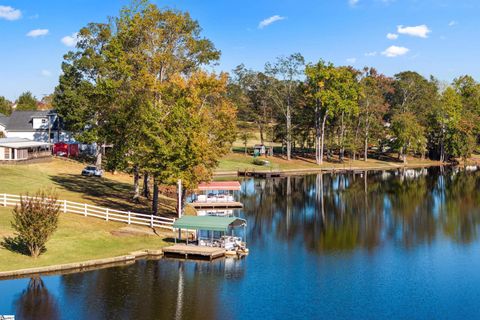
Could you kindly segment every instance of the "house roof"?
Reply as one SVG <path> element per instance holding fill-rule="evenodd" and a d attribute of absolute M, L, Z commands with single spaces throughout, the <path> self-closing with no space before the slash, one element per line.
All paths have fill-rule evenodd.
<path fill-rule="evenodd" d="M 213 181 L 215 182 L 204 183 L 200 183 L 197 188 L 198 191 L 207 191 L 220 190 L 224 190 L 233 191 L 240 190 L 240 183 L 237 181 Z"/>
<path fill-rule="evenodd" d="M 235 227 L 246 226 L 246 220 L 240 218 L 234 217 L 203 216 L 183 216 L 175 221 L 173 225 L 174 228 L 183 229 L 201 230 L 218 231 L 227 231 L 229 227 Z"/>
<path fill-rule="evenodd" d="M 43 142 L 32 141 L 32 140 L 24 138 L 0 138 L 0 147 L 5 147 L 17 149 L 25 148 L 38 147 L 45 147 L 50 145 L 49 143 Z"/>
<path fill-rule="evenodd" d="M 6 116 L 0 113 L 0 125 L 4 126 L 5 127 L 7 126 L 9 121 L 9 117 Z"/>
<path fill-rule="evenodd" d="M 17 131 L 26 132 L 43 131 L 46 129 L 33 129 L 32 118 L 46 118 L 50 114 L 54 114 L 53 110 L 46 110 L 44 111 L 13 111 L 11 115 L 8 120 L 7 127 L 7 131 Z M 55 123 L 54 125 L 52 129 L 55 129 Z"/>

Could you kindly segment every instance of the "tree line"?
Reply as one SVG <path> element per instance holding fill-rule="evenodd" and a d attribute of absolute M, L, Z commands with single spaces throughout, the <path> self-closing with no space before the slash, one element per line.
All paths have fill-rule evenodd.
<path fill-rule="evenodd" d="M 236 109 L 228 98 L 228 74 L 216 74 L 205 71 L 205 67 L 219 60 L 220 53 L 211 41 L 201 36 L 201 27 L 186 13 L 169 9 L 161 9 L 147 1 L 139 0 L 122 9 L 118 16 L 110 18 L 108 23 L 90 23 L 79 31 L 77 47 L 65 55 L 60 78 L 54 93 L 53 104 L 68 129 L 75 133 L 77 140 L 97 145 L 97 166 L 104 164 L 110 170 L 124 170 L 134 174 L 134 200 L 140 197 L 140 180 L 143 175 L 144 195 L 149 197 L 149 186 L 153 186 L 152 212 L 158 214 L 159 185 L 173 185 L 181 178 L 185 189 L 192 189 L 201 181 L 209 180 L 219 158 L 228 152 L 235 137 Z M 109 145 L 107 157 L 102 159 L 101 147 Z M 185 200 L 185 192 L 181 195 Z"/>
<path fill-rule="evenodd" d="M 21 111 L 26 111 L 42 109 L 48 109 L 51 107 L 51 103 L 52 95 L 48 95 L 44 97 L 39 101 L 30 91 L 26 91 L 21 94 L 15 102 L 9 100 L 3 96 L 0 96 L 0 113 L 7 116 L 11 115 L 14 110 Z"/>
<path fill-rule="evenodd" d="M 395 152 L 402 161 L 406 162 L 408 154 L 444 161 L 453 161 L 458 158 L 468 159 L 478 146 L 480 129 L 480 84 L 468 75 L 457 77 L 451 84 L 446 84 L 433 77 L 427 79 L 416 72 L 410 71 L 401 72 L 391 77 L 382 74 L 373 68 L 366 67 L 361 70 L 348 66 L 337 66 L 323 60 L 307 64 L 301 54 L 297 53 L 286 57 L 279 57 L 274 63 L 267 63 L 262 71 L 251 70 L 240 64 L 233 72 L 229 84 L 230 97 L 238 107 L 238 119 L 253 122 L 258 129 L 262 145 L 266 141 L 282 141 L 287 159 L 291 159 L 293 145 L 297 151 L 315 150 L 316 163 L 322 164 L 325 156 L 337 155 L 341 162 L 348 155 L 355 160 L 361 156 L 366 161 L 370 152 L 387 153 Z"/>

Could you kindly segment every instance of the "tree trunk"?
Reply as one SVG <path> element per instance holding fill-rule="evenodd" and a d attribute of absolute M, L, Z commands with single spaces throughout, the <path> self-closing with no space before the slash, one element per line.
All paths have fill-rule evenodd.
<path fill-rule="evenodd" d="M 355 132 L 354 144 L 353 153 L 353 159 L 355 162 L 356 158 L 357 152 L 358 139 L 360 128 L 361 117 L 359 115 Z"/>
<path fill-rule="evenodd" d="M 364 149 L 364 161 L 367 162 L 368 156 L 368 147 L 369 131 L 370 123 L 368 119 L 368 112 L 367 114 L 367 118 L 365 122 L 365 132 Z"/>
<path fill-rule="evenodd" d="M 322 122 L 321 133 L 320 150 L 319 160 L 319 164 L 323 164 L 323 157 L 324 145 L 325 131 L 325 127 L 327 118 L 327 114 L 326 113 L 323 117 Z"/>
<path fill-rule="evenodd" d="M 139 179 L 140 181 L 139 169 L 138 165 L 134 165 L 133 169 L 134 179 L 134 194 L 133 199 L 134 201 L 138 201 L 140 196 L 140 190 Z"/>
<path fill-rule="evenodd" d="M 367 162 L 368 156 L 368 135 L 365 136 L 364 145 L 364 161 Z"/>
<path fill-rule="evenodd" d="M 154 178 L 153 181 L 153 191 L 152 210 L 152 214 L 154 215 L 158 215 L 158 203 L 159 191 L 158 184 L 156 180 L 156 178 Z"/>
<path fill-rule="evenodd" d="M 96 145 L 96 160 L 95 164 L 97 167 L 97 168 L 101 169 L 102 165 L 102 144 L 101 146 L 98 142 Z"/>
<path fill-rule="evenodd" d="M 443 124 L 442 126 L 442 132 L 440 144 L 440 162 L 442 162 L 442 164 L 445 160 L 445 156 L 444 143 L 444 139 L 443 135 L 444 131 L 445 130 Z"/>
<path fill-rule="evenodd" d="M 287 154 L 287 160 L 291 160 L 291 116 L 290 107 L 288 104 L 287 108 L 286 117 L 286 130 L 287 128 L 286 136 Z"/>
<path fill-rule="evenodd" d="M 320 110 L 318 100 L 317 103 L 315 111 L 315 151 L 316 163 L 318 166 L 321 162 L 320 155 L 320 141 L 321 137 L 320 122 Z"/>
<path fill-rule="evenodd" d="M 343 162 L 345 150 L 344 145 L 344 134 L 345 130 L 344 117 L 344 113 L 342 110 L 341 118 L 340 137 L 339 142 L 340 146 L 339 155 L 339 160 Z"/>
<path fill-rule="evenodd" d="M 261 145 L 264 145 L 264 129 L 263 124 L 259 124 L 260 141 Z"/>
<path fill-rule="evenodd" d="M 407 147 L 404 147 L 402 150 L 402 159 L 404 164 L 408 163 L 407 162 L 407 157 L 406 153 L 407 151 Z"/>
<path fill-rule="evenodd" d="M 150 177 L 148 173 L 149 172 L 145 172 L 143 178 L 143 196 L 147 198 L 148 199 L 150 199 L 150 194 L 149 183 Z"/>

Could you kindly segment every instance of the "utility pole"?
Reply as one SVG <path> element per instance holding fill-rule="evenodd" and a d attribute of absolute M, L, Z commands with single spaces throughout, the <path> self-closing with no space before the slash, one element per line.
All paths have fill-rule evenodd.
<path fill-rule="evenodd" d="M 178 218 L 181 218 L 182 214 L 182 183 L 181 179 L 178 179 L 177 186 L 177 198 L 178 196 L 177 203 L 177 208 Z"/>

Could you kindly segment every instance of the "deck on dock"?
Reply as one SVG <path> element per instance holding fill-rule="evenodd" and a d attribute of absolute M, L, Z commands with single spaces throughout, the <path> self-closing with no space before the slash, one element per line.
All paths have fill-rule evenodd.
<path fill-rule="evenodd" d="M 218 209 L 228 209 L 243 208 L 243 204 L 239 202 L 193 202 L 189 204 L 194 208 L 199 209 L 215 208 Z"/>
<path fill-rule="evenodd" d="M 179 244 L 174 245 L 163 248 L 163 252 L 166 254 L 173 254 L 182 255 L 188 258 L 188 256 L 205 257 L 211 260 L 216 258 L 225 256 L 226 250 L 223 248 L 213 247 L 209 247 L 193 245 Z"/>

